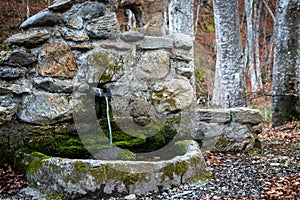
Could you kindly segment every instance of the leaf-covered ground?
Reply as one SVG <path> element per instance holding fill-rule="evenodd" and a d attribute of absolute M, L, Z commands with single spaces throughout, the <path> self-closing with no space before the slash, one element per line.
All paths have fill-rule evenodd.
<path fill-rule="evenodd" d="M 204 152 L 205 159 L 208 167 L 211 171 L 211 179 L 205 183 L 188 184 L 172 188 L 165 188 L 159 193 L 151 193 L 141 196 L 137 195 L 137 199 L 235 199 L 300 199 L 300 122 L 295 122 L 276 128 L 265 128 L 262 134 L 258 135 L 262 142 L 262 150 L 249 153 L 231 154 Z M 14 195 L 22 188 L 27 186 L 27 182 L 23 178 L 23 176 L 14 172 L 10 166 L 6 164 L 0 170 L 0 197 L 8 197 Z M 23 194 L 17 194 L 15 200 L 18 196 L 24 199 L 31 199 Z M 124 199 L 121 197 L 111 197 L 110 200 L 117 199 Z"/>

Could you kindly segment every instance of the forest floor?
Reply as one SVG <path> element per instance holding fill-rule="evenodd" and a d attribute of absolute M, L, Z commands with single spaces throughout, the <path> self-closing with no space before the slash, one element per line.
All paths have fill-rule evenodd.
<path fill-rule="evenodd" d="M 227 154 L 210 152 L 206 151 L 203 152 L 208 169 L 211 171 L 211 179 L 204 182 L 182 185 L 178 187 L 170 188 L 165 188 L 161 193 L 149 193 L 142 196 L 137 196 L 137 199 L 145 200 L 158 199 L 292 199 L 300 199 L 300 122 L 295 122 L 275 128 L 265 127 L 259 137 L 262 143 L 262 150 L 255 150 L 249 153 Z M 32 199 L 30 197 L 18 192 L 28 185 L 23 175 L 14 172 L 10 165 L 6 164 L 0 168 L 0 199 Z M 119 194 L 118 197 L 107 197 L 111 200 L 118 199 L 124 199 Z"/>

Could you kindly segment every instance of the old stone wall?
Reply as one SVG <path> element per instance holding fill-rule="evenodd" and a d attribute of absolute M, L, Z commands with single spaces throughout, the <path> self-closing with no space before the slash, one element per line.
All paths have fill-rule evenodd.
<path fill-rule="evenodd" d="M 24 148 L 41 151 L 47 154 L 71 157 L 81 156 L 86 157 L 86 152 L 78 135 L 73 123 L 74 106 L 82 96 L 91 95 L 93 100 L 95 94 L 92 87 L 99 87 L 104 90 L 109 90 L 112 95 L 109 99 L 110 106 L 115 120 L 119 118 L 128 118 L 130 122 L 141 127 L 147 126 L 154 118 L 158 121 L 167 117 L 172 119 L 179 111 L 189 108 L 194 102 L 194 90 L 193 40 L 188 36 L 177 34 L 161 37 L 148 36 L 138 32 L 120 32 L 119 25 L 114 11 L 115 6 L 106 2 L 96 1 L 70 1 L 58 1 L 53 5 L 28 19 L 20 25 L 22 32 L 14 35 L 6 40 L 6 44 L 10 47 L 9 51 L 1 52 L 0 69 L 0 141 L 1 145 L 0 152 L 2 156 L 0 162 L 12 161 L 14 152 L 19 149 Z M 103 105 L 104 98 L 94 101 L 96 110 Z M 97 119 L 102 118 L 100 113 Z M 164 140 L 164 132 L 161 139 Z"/>

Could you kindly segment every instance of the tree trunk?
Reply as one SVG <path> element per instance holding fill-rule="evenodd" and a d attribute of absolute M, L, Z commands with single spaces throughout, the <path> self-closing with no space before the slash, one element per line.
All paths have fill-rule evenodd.
<path fill-rule="evenodd" d="M 241 106 L 245 104 L 245 71 L 243 65 L 243 57 L 241 40 L 240 33 L 240 29 L 238 8 L 238 4 L 237 0 L 214 0 L 214 12 L 217 48 L 217 58 L 216 65 L 215 82 L 212 100 L 214 104 L 221 106 L 224 108 Z"/>
<path fill-rule="evenodd" d="M 274 60 L 273 79 L 272 118 L 273 126 L 277 126 L 289 121 L 296 120 L 300 120 L 300 101 L 299 97 L 300 79 L 300 7 L 299 0 L 277 0 L 275 29 L 274 48 Z"/>
<path fill-rule="evenodd" d="M 257 78 L 255 73 L 254 62 L 254 51 L 253 53 L 254 46 L 254 42 L 253 25 L 252 21 L 253 15 L 253 0 L 246 0 L 244 1 L 245 9 L 247 26 L 246 43 L 245 52 L 244 54 L 245 58 L 244 63 L 245 61 L 245 66 L 248 70 L 248 74 L 250 78 L 251 88 L 251 92 L 256 92 L 257 90 Z"/>
<path fill-rule="evenodd" d="M 255 74 L 257 83 L 257 90 L 254 92 L 258 92 L 262 87 L 261 68 L 260 63 L 259 38 L 259 23 L 261 11 L 262 5 L 262 1 L 256 2 L 258 1 L 255 1 L 254 6 L 254 32 L 253 36 L 255 49 L 254 52 L 254 58 Z"/>
<path fill-rule="evenodd" d="M 194 2 L 193 0 L 184 0 L 186 1 L 178 0 L 169 0 L 169 10 L 168 8 L 169 14 L 169 30 L 171 34 L 174 33 L 180 33 L 185 34 L 193 38 L 194 38 L 194 16 L 193 12 Z"/>

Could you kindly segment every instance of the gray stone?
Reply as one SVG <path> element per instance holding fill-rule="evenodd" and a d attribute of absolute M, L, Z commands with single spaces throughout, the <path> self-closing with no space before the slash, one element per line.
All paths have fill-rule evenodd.
<path fill-rule="evenodd" d="M 57 14 L 45 10 L 45 11 L 40 12 L 37 14 L 32 16 L 22 23 L 19 28 L 22 29 L 27 29 L 33 27 L 49 26 L 53 26 L 61 23 L 62 21 L 62 17 Z"/>
<path fill-rule="evenodd" d="M 161 50 L 156 50 L 154 51 L 144 52 L 140 57 L 138 61 L 137 60 L 137 65 L 139 78 L 143 80 L 147 80 L 153 82 L 157 81 L 157 79 L 160 79 L 166 77 L 169 72 L 169 67 L 170 69 L 169 62 L 169 54 L 167 51 Z"/>
<path fill-rule="evenodd" d="M 131 194 L 126 196 L 125 195 L 124 200 L 136 200 L 137 199 L 135 194 Z"/>
<path fill-rule="evenodd" d="M 234 122 L 242 124 L 250 124 L 255 125 L 259 124 L 263 121 L 262 118 L 261 114 L 259 110 L 250 109 L 246 108 L 234 108 L 230 109 L 230 111 L 232 114 L 232 115 Z"/>
<path fill-rule="evenodd" d="M 254 146 L 256 141 L 256 137 L 250 132 L 246 125 L 242 125 L 233 123 L 223 130 L 223 136 L 220 136 L 217 140 L 216 144 L 215 145 L 215 151 L 224 152 L 236 152 L 247 151 L 251 150 Z"/>
<path fill-rule="evenodd" d="M 193 46 L 193 42 L 194 40 L 190 37 L 184 34 L 177 33 L 173 35 L 171 35 L 171 38 L 175 39 L 174 40 L 174 47 L 177 48 L 187 50 L 191 50 Z"/>
<path fill-rule="evenodd" d="M 33 78 L 33 85 L 49 92 L 64 93 L 72 93 L 73 91 L 73 82 L 70 80 L 62 80 L 54 78 L 48 77 L 37 77 Z"/>
<path fill-rule="evenodd" d="M 189 82 L 190 81 L 188 81 L 184 79 L 173 79 L 169 81 L 164 83 L 159 83 L 154 86 L 154 90 L 152 94 L 152 98 L 154 102 L 154 105 L 156 109 L 159 113 L 164 113 L 166 114 L 174 111 L 181 110 L 187 108 L 192 104 L 194 96 L 193 88 Z"/>
<path fill-rule="evenodd" d="M 89 37 L 93 38 L 102 39 L 107 39 L 116 36 L 119 32 L 119 26 L 116 18 L 116 14 L 114 13 L 109 14 L 111 15 L 107 15 L 97 18 L 98 19 L 93 19 L 90 21 L 89 21 L 87 27 L 86 25 L 86 30 L 89 36 Z"/>
<path fill-rule="evenodd" d="M 67 26 L 71 28 L 79 30 L 83 28 L 84 22 L 84 21 L 80 16 L 76 15 L 70 15 L 65 17 L 64 16 L 64 20 Z"/>
<path fill-rule="evenodd" d="M 125 32 L 120 35 L 120 37 L 123 41 L 128 42 L 136 42 L 144 39 L 144 37 L 145 37 L 143 33 L 140 32 L 130 31 L 129 32 Z"/>
<path fill-rule="evenodd" d="M 218 136 L 222 135 L 223 131 L 225 127 L 225 125 L 216 123 L 214 123 L 198 122 L 196 127 L 196 131 L 191 132 L 191 135 L 193 139 L 198 140 L 205 140 L 214 138 Z"/>
<path fill-rule="evenodd" d="M 23 68 L 19 68 L 7 66 L 0 66 L 0 79 L 10 80 L 12 79 L 16 79 L 24 76 L 27 71 L 27 70 Z"/>
<path fill-rule="evenodd" d="M 52 5 L 48 7 L 48 9 L 56 12 L 63 12 L 71 8 L 74 3 L 74 1 L 72 0 L 63 0 L 61 1 L 57 1 Z"/>
<path fill-rule="evenodd" d="M 40 31 L 35 31 L 31 32 L 19 33 L 13 35 L 6 40 L 5 43 L 11 46 L 12 45 L 23 46 L 27 47 L 31 47 L 35 45 L 39 44 L 49 39 L 50 38 L 50 34 L 48 31 L 44 30 Z"/>
<path fill-rule="evenodd" d="M 105 48 L 106 49 L 113 49 L 119 51 L 127 51 L 131 49 L 132 48 L 129 44 L 122 42 L 115 42 L 105 41 L 107 42 L 103 42 L 101 45 L 101 47 Z"/>
<path fill-rule="evenodd" d="M 26 67 L 29 66 L 37 61 L 37 59 L 33 54 L 25 52 L 26 51 L 18 49 L 8 53 L 4 59 L 1 61 L 0 59 L 0 65 L 4 65 L 20 67 L 22 66 Z"/>
<path fill-rule="evenodd" d="M 0 125 L 2 125 L 9 121 L 11 121 L 13 117 L 16 113 L 18 104 L 12 100 L 11 96 L 0 96 Z"/>
<path fill-rule="evenodd" d="M 52 124 L 66 120 L 72 119 L 72 107 L 70 103 L 70 97 L 67 95 L 51 93 L 41 92 L 33 92 L 32 94 L 24 98 L 22 107 L 18 115 L 21 120 L 25 122 L 36 124 Z"/>
<path fill-rule="evenodd" d="M 72 195 L 72 197 L 85 195 L 97 191 L 103 192 L 105 194 L 111 194 L 114 192 L 121 192 L 135 194 L 144 194 L 151 191 L 158 192 L 158 186 L 172 187 L 170 185 L 179 185 L 184 183 L 193 177 L 208 176 L 205 167 L 205 162 L 200 149 L 197 143 L 193 141 L 184 141 L 186 152 L 184 155 L 178 156 L 166 161 L 131 161 L 115 160 L 111 161 L 105 160 L 91 160 L 69 159 L 55 157 L 46 159 L 35 157 L 36 161 L 30 163 L 39 163 L 33 171 L 28 169 L 27 174 L 28 181 L 35 184 L 42 190 L 48 193 L 63 192 L 67 195 Z M 134 181 L 128 181 L 132 177 L 134 177 Z"/>
<path fill-rule="evenodd" d="M 30 81 L 25 79 L 23 79 L 15 81 L 9 81 L 1 80 L 0 78 L 0 94 L 9 94 L 7 93 L 19 94 L 30 93 L 32 88 L 32 85 Z"/>
<path fill-rule="evenodd" d="M 87 34 L 85 32 L 76 30 L 77 31 L 70 30 L 66 28 L 63 28 L 62 34 L 65 39 L 68 40 L 69 40 L 77 42 L 84 42 L 89 40 L 89 38 Z"/>
<path fill-rule="evenodd" d="M 229 110 L 221 109 L 197 109 L 195 110 L 196 118 L 200 121 L 206 122 L 209 123 L 228 123 L 231 121 L 231 117 L 230 112 Z"/>
<path fill-rule="evenodd" d="M 78 10 L 76 14 L 82 18 L 82 19 L 87 20 L 94 18 L 96 18 L 100 17 L 104 15 L 106 10 L 106 6 L 102 3 L 89 1 L 85 1 L 81 6 L 83 6 Z"/>
<path fill-rule="evenodd" d="M 147 36 L 138 46 L 138 48 L 146 50 L 164 49 L 169 49 L 169 50 L 173 48 L 173 40 L 168 38 L 155 37 L 151 37 Z"/>

